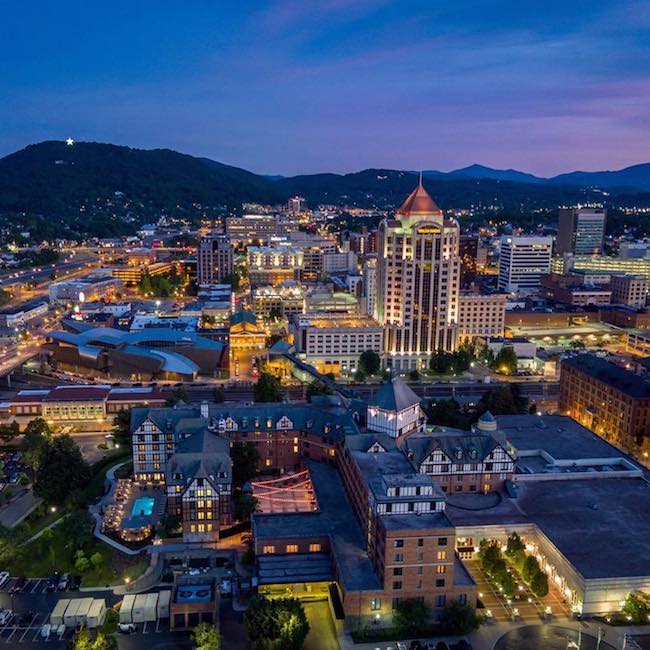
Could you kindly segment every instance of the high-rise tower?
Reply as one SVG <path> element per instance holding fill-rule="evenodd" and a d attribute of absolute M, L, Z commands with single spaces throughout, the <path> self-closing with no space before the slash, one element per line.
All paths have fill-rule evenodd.
<path fill-rule="evenodd" d="M 459 226 L 456 220 L 445 218 L 441 210 L 426 191 L 421 178 L 418 186 L 408 197 L 392 219 L 385 220 L 380 224 L 377 271 L 377 290 L 375 316 L 386 328 L 386 362 L 395 370 L 408 370 L 425 367 L 432 353 L 438 350 L 453 351 L 457 345 L 458 304 L 460 283 Z"/>

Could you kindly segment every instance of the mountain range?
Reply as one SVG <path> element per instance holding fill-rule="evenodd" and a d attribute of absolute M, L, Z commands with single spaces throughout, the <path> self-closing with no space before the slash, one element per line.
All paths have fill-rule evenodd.
<path fill-rule="evenodd" d="M 60 141 L 45 141 L 0 158 L 0 213 L 6 222 L 11 215 L 35 215 L 67 224 L 73 221 L 78 232 L 98 219 L 136 223 L 163 213 L 186 216 L 195 221 L 224 209 L 239 208 L 243 202 L 279 203 L 296 194 L 303 196 L 312 207 L 324 203 L 371 208 L 390 209 L 398 206 L 417 183 L 417 172 L 386 169 L 371 169 L 345 174 L 326 173 L 294 176 L 265 176 L 208 159 L 195 157 L 166 149 L 143 150 L 103 143 L 83 142 L 70 145 Z M 650 205 L 650 164 L 642 164 L 616 171 L 588 172 L 577 171 L 549 178 L 543 178 L 512 169 L 502 171 L 477 164 L 449 172 L 423 171 L 427 188 L 442 208 L 485 208 L 515 215 L 541 209 L 554 210 L 558 205 L 592 201 Z M 108 226 L 103 221 L 100 230 Z"/>

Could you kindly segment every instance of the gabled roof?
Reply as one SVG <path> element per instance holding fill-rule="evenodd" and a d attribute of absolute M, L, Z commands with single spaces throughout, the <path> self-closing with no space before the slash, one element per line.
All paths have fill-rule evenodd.
<path fill-rule="evenodd" d="M 403 443 L 405 451 L 417 468 L 436 450 L 440 449 L 453 462 L 459 461 L 474 463 L 483 461 L 500 443 L 489 433 L 452 432 L 437 432 L 435 433 L 420 433 L 407 437 Z"/>
<path fill-rule="evenodd" d="M 399 412 L 419 404 L 421 400 L 417 394 L 399 377 L 393 377 L 389 382 L 385 383 L 373 397 L 368 402 L 369 406 L 374 406 L 380 409 L 388 411 Z"/>

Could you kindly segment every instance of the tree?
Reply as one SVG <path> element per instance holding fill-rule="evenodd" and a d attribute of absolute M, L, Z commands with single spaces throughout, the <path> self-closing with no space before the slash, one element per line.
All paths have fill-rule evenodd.
<path fill-rule="evenodd" d="M 440 622 L 445 634 L 462 635 L 467 634 L 477 629 L 480 625 L 480 619 L 474 608 L 469 605 L 458 600 L 454 600 L 445 607 L 442 613 Z"/>
<path fill-rule="evenodd" d="M 281 384 L 278 378 L 266 372 L 262 372 L 257 382 L 254 386 L 254 402 L 278 402 L 282 401 L 283 395 L 281 388 Z"/>
<path fill-rule="evenodd" d="M 27 463 L 33 470 L 37 471 L 40 464 L 43 452 L 52 439 L 52 432 L 46 421 L 42 418 L 36 418 L 28 423 L 24 431 L 25 458 Z"/>
<path fill-rule="evenodd" d="M 482 413 L 489 410 L 493 415 L 503 415 L 526 414 L 528 406 L 528 398 L 521 396 L 519 385 L 513 384 L 508 385 L 495 388 L 490 390 L 482 396 L 479 405 L 479 412 Z"/>
<path fill-rule="evenodd" d="M 429 608 L 424 601 L 414 598 L 408 598 L 399 601 L 394 613 L 393 620 L 395 626 L 401 635 L 408 637 L 419 635 L 423 627 L 429 622 L 430 612 Z"/>
<path fill-rule="evenodd" d="M 525 546 L 519 535 L 516 532 L 508 537 L 507 544 L 506 554 L 515 565 L 521 571 L 526 558 Z"/>
<path fill-rule="evenodd" d="M 372 350 L 367 350 L 362 352 L 359 358 L 358 367 L 367 375 L 374 375 L 379 372 L 381 365 L 381 360 L 378 354 Z"/>
<path fill-rule="evenodd" d="M 176 386 L 170 396 L 165 402 L 166 406 L 174 406 L 179 403 L 182 402 L 188 405 L 191 401 L 188 393 L 184 386 Z"/>
<path fill-rule="evenodd" d="M 469 429 L 471 420 L 471 417 L 461 412 L 460 404 L 454 398 L 446 400 L 444 399 L 437 400 L 426 405 L 424 409 L 427 415 L 429 424 L 465 429 Z"/>
<path fill-rule="evenodd" d="M 415 369 L 410 371 L 408 376 L 410 381 L 416 382 L 420 380 L 421 376 L 418 370 L 416 369 Z"/>
<path fill-rule="evenodd" d="M 87 629 L 83 628 L 78 632 L 74 636 L 71 645 L 72 650 L 93 650 L 93 642 Z"/>
<path fill-rule="evenodd" d="M 354 380 L 357 382 L 364 382 L 366 379 L 366 373 L 360 368 L 358 369 L 357 369 L 354 375 Z"/>
<path fill-rule="evenodd" d="M 293 598 L 282 598 L 270 600 L 263 598 L 253 598 L 244 616 L 245 625 L 252 650 L 301 650 L 309 630 L 309 626 L 302 603 L 298 600 Z"/>
<path fill-rule="evenodd" d="M 99 632 L 95 640 L 92 644 L 92 650 L 118 650 L 118 645 L 117 640 L 113 634 L 106 634 L 103 632 Z"/>
<path fill-rule="evenodd" d="M 525 557 L 521 572 L 522 577 L 527 584 L 531 584 L 533 579 L 540 571 L 539 563 L 535 557 L 531 555 Z"/>
<path fill-rule="evenodd" d="M 517 357 L 513 347 L 504 345 L 496 355 L 491 365 L 491 369 L 501 374 L 510 375 L 515 373 L 517 369 Z"/>
<path fill-rule="evenodd" d="M 0 438 L 3 442 L 7 443 L 13 440 L 20 432 L 18 422 L 14 421 L 8 424 L 4 424 L 0 425 Z"/>
<path fill-rule="evenodd" d="M 86 509 L 78 509 L 69 514 L 58 526 L 58 530 L 63 538 L 68 540 L 66 546 L 72 550 L 84 549 L 90 545 L 94 538 L 93 533 L 95 522 L 90 512 Z"/>
<path fill-rule="evenodd" d="M 318 380 L 314 380 L 307 386 L 306 395 L 307 400 L 310 401 L 312 397 L 319 395 L 333 395 L 335 392 L 333 388 L 328 384 L 322 381 Z"/>
<path fill-rule="evenodd" d="M 245 442 L 243 443 L 234 443 L 231 449 L 232 469 L 232 477 L 233 485 L 237 488 L 242 486 L 256 475 L 259 461 L 259 453 L 256 443 Z"/>
<path fill-rule="evenodd" d="M 35 478 L 33 491 L 36 496 L 42 498 L 47 504 L 63 505 L 72 492 L 85 487 L 91 476 L 90 468 L 84 459 L 78 446 L 69 435 L 62 435 L 46 443 L 43 448 Z"/>
<path fill-rule="evenodd" d="M 631 617 L 631 623 L 635 625 L 646 625 L 650 614 L 650 595 L 641 591 L 635 591 L 628 595 L 623 606 L 622 611 L 624 615 Z"/>
<path fill-rule="evenodd" d="M 150 275 L 144 274 L 141 279 L 138 286 L 140 294 L 145 297 L 153 294 L 153 290 Z"/>
<path fill-rule="evenodd" d="M 115 441 L 121 444 L 131 444 L 131 431 L 130 427 L 131 413 L 130 409 L 121 408 L 117 413 L 113 420 L 112 431 Z"/>
<path fill-rule="evenodd" d="M 85 573 L 90 567 L 90 562 L 88 558 L 84 554 L 83 550 L 78 550 L 75 557 L 75 569 L 80 573 Z"/>
<path fill-rule="evenodd" d="M 46 528 L 41 535 L 41 538 L 45 545 L 48 549 L 49 558 L 52 566 L 52 571 L 54 571 L 56 567 L 56 558 L 55 551 L 53 543 L 55 535 L 52 528 Z"/>
<path fill-rule="evenodd" d="M 104 563 L 104 559 L 101 553 L 97 552 L 90 556 L 90 562 L 95 569 L 97 569 Z"/>
<path fill-rule="evenodd" d="M 242 522 L 249 521 L 251 516 L 257 510 L 258 502 L 257 498 L 251 494 L 240 490 L 236 494 L 234 498 L 234 512 L 233 512 L 235 519 Z"/>
<path fill-rule="evenodd" d="M 220 650 L 221 644 L 221 637 L 218 630 L 214 625 L 204 622 L 198 624 L 193 630 L 191 636 L 193 646 L 195 650 Z"/>
<path fill-rule="evenodd" d="M 532 591 L 537 597 L 541 598 L 547 595 L 549 590 L 548 585 L 548 580 L 547 576 L 543 571 L 539 570 L 534 576 L 530 583 L 530 587 Z M 647 618 L 643 621 L 647 623 Z"/>

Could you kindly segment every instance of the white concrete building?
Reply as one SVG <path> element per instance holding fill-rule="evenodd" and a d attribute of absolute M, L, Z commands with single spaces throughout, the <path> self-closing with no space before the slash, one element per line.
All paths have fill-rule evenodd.
<path fill-rule="evenodd" d="M 498 285 L 499 289 L 510 293 L 534 291 L 539 288 L 541 275 L 550 274 L 553 243 L 552 237 L 532 236 L 502 236 L 499 262 L 499 278 Z"/>

